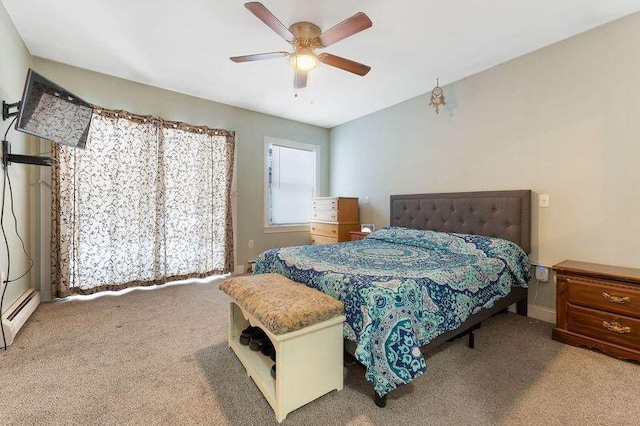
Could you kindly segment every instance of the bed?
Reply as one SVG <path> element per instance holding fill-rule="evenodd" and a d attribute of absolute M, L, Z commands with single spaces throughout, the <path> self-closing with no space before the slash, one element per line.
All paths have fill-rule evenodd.
<path fill-rule="evenodd" d="M 384 406 L 389 392 L 421 376 L 427 369 L 423 354 L 445 341 L 464 333 L 472 333 L 481 321 L 515 303 L 519 314 L 526 315 L 527 299 L 527 284 L 531 277 L 529 265 L 531 193 L 526 190 L 461 193 L 393 195 L 390 200 L 390 226 L 374 232 L 362 240 L 337 244 L 293 247 L 269 250 L 261 254 L 256 261 L 256 273 L 276 272 L 335 297 L 344 303 L 346 320 L 344 327 L 345 347 L 366 369 L 366 378 L 374 387 L 376 404 Z"/>

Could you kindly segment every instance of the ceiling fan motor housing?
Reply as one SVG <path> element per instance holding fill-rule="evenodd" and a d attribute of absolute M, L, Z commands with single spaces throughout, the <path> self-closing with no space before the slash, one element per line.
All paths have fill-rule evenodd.
<path fill-rule="evenodd" d="M 312 23 L 304 21 L 292 24 L 289 29 L 296 39 L 292 43 L 296 49 L 301 48 L 305 48 L 314 49 L 322 46 L 317 39 L 321 32 L 320 28 Z"/>

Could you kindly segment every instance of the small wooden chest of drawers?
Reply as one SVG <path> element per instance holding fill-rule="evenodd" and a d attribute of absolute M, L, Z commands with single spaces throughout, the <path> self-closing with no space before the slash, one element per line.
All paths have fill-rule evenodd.
<path fill-rule="evenodd" d="M 311 239 L 311 244 L 325 244 L 341 242 L 350 240 L 350 236 L 349 231 L 360 230 L 359 217 L 358 198 L 340 197 L 317 197 L 312 200 L 312 218 L 310 227 Z"/>
<path fill-rule="evenodd" d="M 361 240 L 370 234 L 370 232 L 351 231 L 349 232 L 350 236 L 350 240 L 352 241 L 356 241 Z"/>
<path fill-rule="evenodd" d="M 640 270 L 574 261 L 565 261 L 553 267 L 556 272 L 557 294 L 557 322 L 552 334 L 553 339 L 576 346 L 584 346 L 597 349 L 612 356 L 640 361 Z"/>

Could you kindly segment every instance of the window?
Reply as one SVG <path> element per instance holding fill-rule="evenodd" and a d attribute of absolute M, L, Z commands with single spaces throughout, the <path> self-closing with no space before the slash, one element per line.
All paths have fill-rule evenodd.
<path fill-rule="evenodd" d="M 265 228 L 267 232 L 307 230 L 311 215 L 311 200 L 317 193 L 316 185 L 318 169 L 320 146 L 265 137 Z"/>

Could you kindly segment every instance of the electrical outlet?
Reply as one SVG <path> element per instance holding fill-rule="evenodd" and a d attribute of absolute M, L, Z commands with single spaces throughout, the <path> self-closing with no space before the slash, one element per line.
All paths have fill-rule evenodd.
<path fill-rule="evenodd" d="M 254 248 L 254 240 L 249 240 L 248 243 L 248 248 Z"/>
<path fill-rule="evenodd" d="M 535 277 L 538 281 L 543 282 L 548 282 L 549 280 L 549 268 L 544 266 L 538 265 L 535 270 Z"/>

